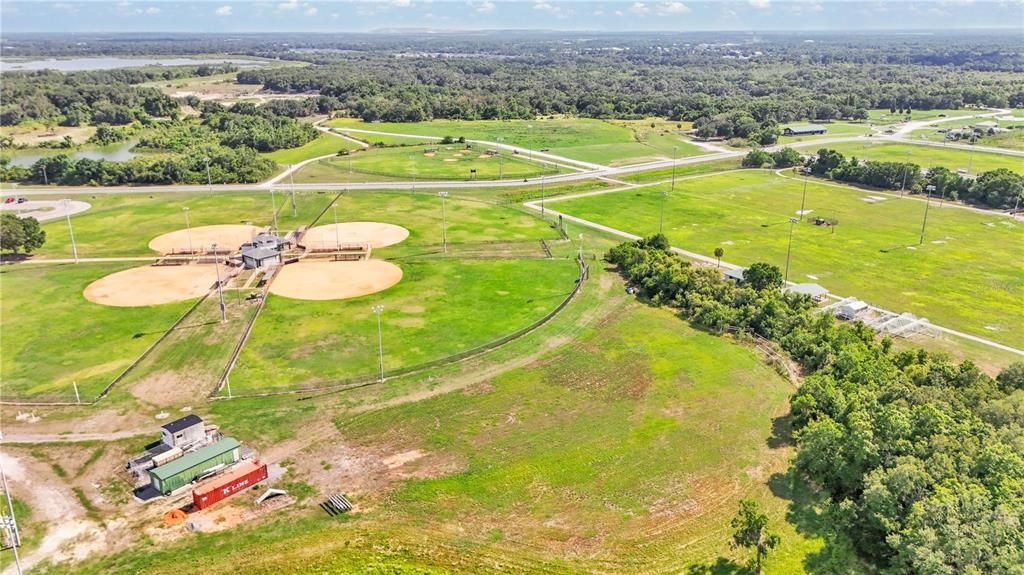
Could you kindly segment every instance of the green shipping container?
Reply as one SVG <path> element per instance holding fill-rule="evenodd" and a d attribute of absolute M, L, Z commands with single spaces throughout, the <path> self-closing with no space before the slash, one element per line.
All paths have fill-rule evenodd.
<path fill-rule="evenodd" d="M 219 465 L 228 465 L 240 460 L 240 443 L 235 439 L 227 437 L 220 441 L 187 454 L 166 464 L 150 470 L 151 486 L 158 491 L 166 495 L 175 490 L 190 483 L 211 469 Z"/>

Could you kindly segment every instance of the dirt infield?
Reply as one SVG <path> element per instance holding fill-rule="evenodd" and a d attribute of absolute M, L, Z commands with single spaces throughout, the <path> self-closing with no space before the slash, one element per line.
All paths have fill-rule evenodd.
<path fill-rule="evenodd" d="M 183 229 L 161 235 L 150 241 L 149 248 L 163 254 L 186 252 L 190 246 L 189 238 L 191 235 L 191 246 L 193 250 L 198 251 L 208 249 L 211 244 L 216 243 L 220 246 L 233 250 L 237 249 L 241 244 L 249 241 L 262 229 L 256 226 L 235 224 L 225 224 L 193 227 L 189 230 Z"/>
<path fill-rule="evenodd" d="M 214 265 L 193 264 L 178 266 L 146 266 L 128 269 L 108 275 L 90 284 L 84 291 L 84 297 L 91 302 L 116 307 L 134 307 L 156 305 L 181 301 L 198 297 L 204 294 L 215 284 L 217 273 Z M 221 277 L 227 277 L 229 269 L 221 265 Z"/>
<path fill-rule="evenodd" d="M 344 223 L 323 225 L 314 227 L 308 230 L 302 240 L 302 244 L 312 248 L 325 247 L 334 247 L 338 245 L 362 244 L 369 243 L 374 249 L 399 243 L 408 237 L 409 231 L 402 227 L 386 223 L 370 222 L 346 222 Z"/>
<path fill-rule="evenodd" d="M 295 299 L 316 300 L 346 299 L 383 291 L 399 282 L 403 275 L 400 267 L 385 261 L 372 259 L 357 261 L 306 261 L 283 266 L 270 287 L 270 293 Z"/>

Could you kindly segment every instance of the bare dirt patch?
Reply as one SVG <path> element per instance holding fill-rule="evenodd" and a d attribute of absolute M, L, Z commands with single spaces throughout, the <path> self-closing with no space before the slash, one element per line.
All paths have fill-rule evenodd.
<path fill-rule="evenodd" d="M 270 287 L 271 293 L 295 299 L 316 300 L 329 300 L 353 298 L 382 291 L 398 283 L 402 277 L 402 268 L 389 262 L 371 259 L 358 261 L 306 261 L 284 266 Z"/>
<path fill-rule="evenodd" d="M 217 225 L 201 226 L 178 230 L 158 236 L 149 242 L 149 248 L 163 254 L 210 250 L 211 245 L 215 243 L 221 248 L 235 250 L 243 243 L 249 242 L 262 229 L 256 226 L 240 224 L 223 224 Z"/>
<path fill-rule="evenodd" d="M 203 379 L 189 376 L 185 374 L 173 371 L 162 371 L 148 376 L 130 387 L 130 391 L 133 396 L 146 403 L 159 406 L 178 405 L 191 401 L 198 397 L 202 397 L 203 389 Z"/>
<path fill-rule="evenodd" d="M 308 230 L 302 240 L 302 244 L 308 247 L 335 247 L 339 245 L 364 244 L 370 244 L 374 249 L 399 243 L 408 237 L 409 231 L 402 227 L 391 224 L 376 222 L 346 222 L 344 223 L 323 225 L 314 227 Z"/>
<path fill-rule="evenodd" d="M 144 266 L 121 271 L 106 276 L 90 284 L 84 291 L 84 297 L 94 303 L 118 307 L 137 307 L 163 304 L 188 300 L 199 297 L 208 292 L 216 282 L 217 272 L 215 265 L 194 264 L 181 266 Z M 226 278 L 230 270 L 222 265 L 219 273 Z"/>

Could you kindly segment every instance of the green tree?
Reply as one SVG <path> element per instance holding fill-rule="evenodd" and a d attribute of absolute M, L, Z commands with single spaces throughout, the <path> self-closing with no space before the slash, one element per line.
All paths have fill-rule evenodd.
<path fill-rule="evenodd" d="M 721 258 L 724 256 L 724 248 L 720 247 L 716 247 L 714 251 L 714 254 L 718 261 L 717 262 L 717 266 L 715 267 L 720 267 Z"/>
<path fill-rule="evenodd" d="M 743 272 L 744 282 L 757 291 L 761 291 L 771 289 L 776 289 L 782 286 L 783 282 L 783 276 L 781 270 L 776 266 L 763 262 L 756 262 Z"/>
<path fill-rule="evenodd" d="M 16 253 L 23 249 L 25 253 L 29 253 L 44 244 L 46 235 L 35 218 L 21 218 L 10 212 L 0 215 L 0 249 Z"/>
<path fill-rule="evenodd" d="M 756 149 L 751 151 L 742 159 L 742 166 L 745 167 L 761 168 L 766 166 L 771 167 L 773 164 L 773 158 L 771 154 L 763 150 Z"/>
<path fill-rule="evenodd" d="M 770 532 L 768 528 L 768 518 L 766 514 L 762 513 L 756 501 L 744 499 L 740 501 L 740 506 L 737 514 L 732 520 L 731 525 L 734 530 L 733 537 L 733 546 L 755 549 L 755 574 L 760 575 L 763 562 L 767 555 L 779 545 L 780 539 L 778 535 Z"/>
<path fill-rule="evenodd" d="M 1006 393 L 1011 393 L 1016 390 L 1024 390 L 1024 362 L 1016 362 L 1003 369 L 998 375 L 996 380 L 1000 388 Z"/>

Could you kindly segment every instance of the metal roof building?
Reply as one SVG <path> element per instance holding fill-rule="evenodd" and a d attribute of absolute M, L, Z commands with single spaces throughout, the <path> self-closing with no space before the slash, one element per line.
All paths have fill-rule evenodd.
<path fill-rule="evenodd" d="M 169 447 L 182 446 L 205 438 L 205 427 L 201 418 L 193 414 L 189 414 L 181 418 L 161 426 L 161 441 Z"/>
<path fill-rule="evenodd" d="M 809 125 L 785 127 L 782 135 L 789 136 L 808 135 L 825 134 L 827 130 L 825 126 L 814 124 Z"/>
<path fill-rule="evenodd" d="M 233 463 L 240 459 L 240 443 L 233 438 L 227 437 L 220 441 L 197 450 L 149 471 L 152 487 L 162 494 L 168 494 L 202 476 L 215 468 Z"/>
<path fill-rule="evenodd" d="M 809 296 L 814 299 L 819 301 L 825 298 L 830 293 L 827 289 L 817 284 L 811 283 L 800 283 L 788 287 L 783 291 Z"/>
<path fill-rule="evenodd" d="M 254 269 L 267 266 L 269 264 L 281 262 L 281 255 L 277 248 L 263 247 L 254 247 L 243 248 L 241 252 L 242 262 L 246 269 Z"/>

